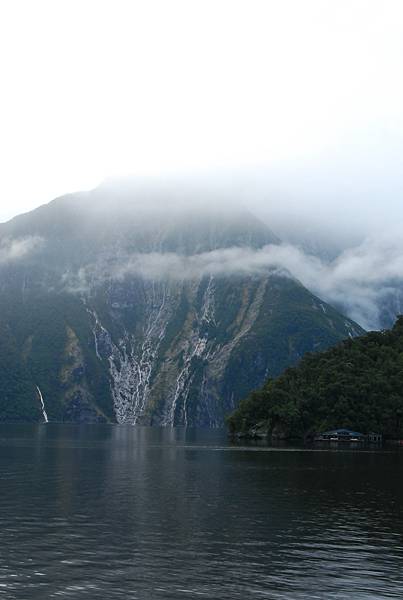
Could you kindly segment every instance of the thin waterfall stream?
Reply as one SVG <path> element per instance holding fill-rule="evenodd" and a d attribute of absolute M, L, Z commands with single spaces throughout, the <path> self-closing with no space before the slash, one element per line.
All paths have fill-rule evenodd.
<path fill-rule="evenodd" d="M 43 396 L 39 387 L 40 386 L 36 386 L 41 404 L 42 413 L 44 418 L 44 422 L 47 423 L 49 422 L 48 417 L 46 412 L 45 407 Z"/>

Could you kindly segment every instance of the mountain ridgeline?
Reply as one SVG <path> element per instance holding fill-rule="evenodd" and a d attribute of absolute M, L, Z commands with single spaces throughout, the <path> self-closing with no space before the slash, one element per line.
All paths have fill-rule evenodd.
<path fill-rule="evenodd" d="M 260 390 L 253 391 L 245 400 L 241 401 L 238 408 L 227 420 L 230 430 L 234 433 L 247 436 L 265 433 L 275 439 L 304 439 L 316 433 L 343 427 L 366 433 L 373 431 L 381 433 L 387 438 L 403 439 L 403 319 L 401 315 L 392 330 L 373 332 L 355 339 L 348 339 L 335 347 L 321 353 L 305 355 L 298 366 L 288 369 L 277 378 L 268 380 Z"/>
<path fill-rule="evenodd" d="M 313 295 L 295 279 L 273 269 L 250 271 L 243 269 L 238 259 L 238 249 L 256 250 L 280 241 L 265 225 L 248 212 L 238 209 L 218 208 L 194 197 L 177 202 L 165 189 L 151 195 L 144 187 L 121 188 L 106 184 L 91 192 L 66 196 L 0 226 L 0 420 L 5 421 L 43 421 L 41 393 L 49 421 L 106 422 L 217 427 L 250 391 L 299 361 L 306 352 L 323 350 L 346 338 L 364 333 L 359 326 Z"/>

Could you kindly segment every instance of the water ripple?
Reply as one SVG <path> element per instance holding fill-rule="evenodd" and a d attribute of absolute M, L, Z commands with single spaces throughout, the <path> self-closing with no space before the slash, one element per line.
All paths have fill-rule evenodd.
<path fill-rule="evenodd" d="M 403 597 L 403 485 L 402 478 L 403 454 L 396 452 L 306 452 L 296 449 L 289 451 L 228 445 L 222 433 L 131 428 L 51 426 L 47 427 L 19 426 L 2 429 L 0 463 L 0 597 L 8 600 L 85 599 L 150 600 L 204 598 L 213 600 L 282 599 L 378 600 Z"/>

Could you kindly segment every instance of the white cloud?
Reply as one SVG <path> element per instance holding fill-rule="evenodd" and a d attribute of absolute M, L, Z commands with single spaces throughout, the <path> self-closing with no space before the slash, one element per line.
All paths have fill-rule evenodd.
<path fill-rule="evenodd" d="M 403 302 L 403 240 L 397 231 L 376 239 L 368 239 L 360 245 L 344 252 L 333 261 L 325 261 L 289 244 L 269 245 L 257 250 L 246 247 L 226 248 L 188 256 L 174 253 L 137 253 L 120 258 L 112 263 L 93 265 L 74 274 L 65 275 L 64 284 L 71 291 L 81 293 L 106 280 L 122 280 L 128 277 L 140 277 L 145 279 L 183 281 L 200 278 L 204 276 L 227 277 L 239 275 L 263 275 L 271 273 L 297 278 L 310 290 L 326 301 L 338 307 L 366 329 L 380 328 L 382 310 L 391 297 L 396 296 Z"/>
<path fill-rule="evenodd" d="M 17 261 L 26 257 L 37 250 L 44 242 L 43 238 L 36 236 L 31 236 L 29 237 L 14 239 L 6 239 L 1 241 L 0 246 L 0 264 L 4 264 Z"/>

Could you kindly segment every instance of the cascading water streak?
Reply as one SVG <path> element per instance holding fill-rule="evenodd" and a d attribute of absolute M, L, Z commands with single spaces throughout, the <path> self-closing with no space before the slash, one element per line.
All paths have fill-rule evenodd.
<path fill-rule="evenodd" d="M 41 404 L 41 408 L 45 424 L 46 423 L 50 422 L 49 421 L 45 407 L 43 396 L 39 387 L 40 386 L 36 386 L 36 387 L 39 397 Z"/>

